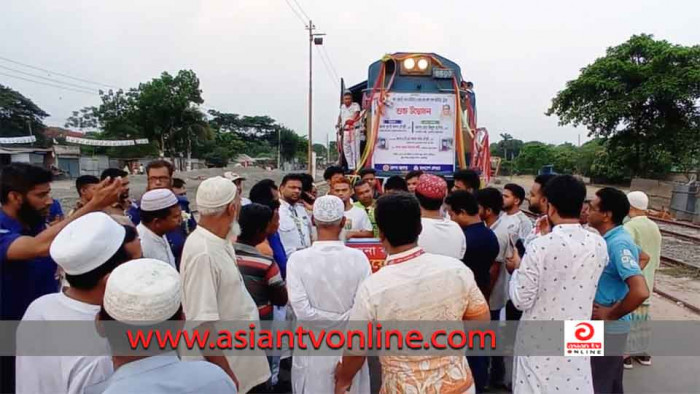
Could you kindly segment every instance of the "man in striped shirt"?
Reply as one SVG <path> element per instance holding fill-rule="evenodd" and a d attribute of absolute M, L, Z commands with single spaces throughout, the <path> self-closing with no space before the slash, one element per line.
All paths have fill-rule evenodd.
<path fill-rule="evenodd" d="M 273 320 L 273 306 L 284 306 L 287 302 L 287 291 L 278 266 L 274 259 L 259 252 L 255 247 L 266 239 L 268 226 L 273 219 L 273 212 L 269 207 L 255 203 L 243 206 L 240 213 L 239 222 L 241 232 L 234 247 L 235 248 L 237 264 L 247 289 L 258 307 L 260 320 Z"/>

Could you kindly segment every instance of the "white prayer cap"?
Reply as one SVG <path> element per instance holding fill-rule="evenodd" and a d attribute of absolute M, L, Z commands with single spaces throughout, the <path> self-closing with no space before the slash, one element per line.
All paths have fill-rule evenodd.
<path fill-rule="evenodd" d="M 140 209 L 149 212 L 156 211 L 172 207 L 178 204 L 178 199 L 172 191 L 168 189 L 157 189 L 146 192 L 141 199 Z"/>
<path fill-rule="evenodd" d="M 345 209 L 344 204 L 338 196 L 327 195 L 318 198 L 314 201 L 313 210 L 313 217 L 317 222 L 330 223 L 335 222 L 343 218 Z"/>
<path fill-rule="evenodd" d="M 628 200 L 631 206 L 640 210 L 647 211 L 649 203 L 649 198 L 644 192 L 640 191 L 634 191 L 627 194 Z"/>
<path fill-rule="evenodd" d="M 181 284 L 179 274 L 170 264 L 154 259 L 143 258 L 130 261 L 119 266 L 113 270 L 107 281 L 103 302 L 106 312 L 115 320 L 136 325 L 146 325 L 159 323 L 167 320 L 175 314 L 181 305 Z"/>
<path fill-rule="evenodd" d="M 247 178 L 234 172 L 230 172 L 230 171 L 224 173 L 224 178 L 234 182 L 238 180 L 246 180 Z"/>
<path fill-rule="evenodd" d="M 201 208 L 218 208 L 230 203 L 235 199 L 237 192 L 237 188 L 231 181 L 219 176 L 205 179 L 199 186 L 196 197 L 197 206 Z"/>
<path fill-rule="evenodd" d="M 50 255 L 55 262 L 63 268 L 64 272 L 70 275 L 80 275 L 94 270 L 109 260 L 121 247 L 125 238 L 126 229 L 108 215 L 102 212 L 94 212 L 85 215 L 73 221 L 60 231 L 53 241 L 50 247 Z"/>

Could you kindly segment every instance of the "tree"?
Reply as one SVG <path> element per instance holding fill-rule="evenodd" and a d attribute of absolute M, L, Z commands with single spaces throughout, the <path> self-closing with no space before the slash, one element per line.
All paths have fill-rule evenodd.
<path fill-rule="evenodd" d="M 554 169 L 557 173 L 566 174 L 573 174 L 577 169 L 578 150 L 572 143 L 564 143 L 553 148 L 553 155 L 554 153 L 553 161 Z"/>
<path fill-rule="evenodd" d="M 190 70 L 180 70 L 175 77 L 164 71 L 160 77 L 139 85 L 138 89 L 129 92 L 132 98 L 134 123 L 138 126 L 145 137 L 159 142 L 160 149 L 162 154 L 169 152 L 174 158 L 177 141 L 187 138 L 180 133 L 188 133 L 185 119 L 192 106 L 203 103 L 199 86 L 199 80 L 194 72 Z"/>
<path fill-rule="evenodd" d="M 519 155 L 523 145 L 523 141 L 518 139 L 514 139 L 512 135 L 507 133 L 500 133 L 501 140 L 497 143 L 490 144 L 491 155 L 494 156 L 500 157 L 507 160 L 513 160 Z"/>
<path fill-rule="evenodd" d="M 45 127 L 42 120 L 50 115 L 44 111 L 31 100 L 20 93 L 6 86 L 0 85 L 0 137 L 15 137 L 35 135 L 39 143 L 43 142 L 43 135 L 41 132 Z"/>
<path fill-rule="evenodd" d="M 552 146 L 536 141 L 530 142 L 524 144 L 518 156 L 515 161 L 516 168 L 519 173 L 536 174 L 542 166 L 552 164 L 554 160 L 555 154 Z"/>
<path fill-rule="evenodd" d="M 614 146 L 621 164 L 630 168 L 633 175 L 648 175 L 656 173 L 667 165 L 658 163 L 659 158 L 670 157 L 672 164 L 681 164 L 691 150 L 697 152 L 700 136 L 700 110 L 697 105 L 700 95 L 700 45 L 690 47 L 672 44 L 663 40 L 656 40 L 650 35 L 634 35 L 625 43 L 608 49 L 605 56 L 582 69 L 578 78 L 566 84 L 566 88 L 557 93 L 546 115 L 558 115 L 561 124 L 583 125 L 589 129 L 589 135 L 611 140 L 610 149 Z"/>

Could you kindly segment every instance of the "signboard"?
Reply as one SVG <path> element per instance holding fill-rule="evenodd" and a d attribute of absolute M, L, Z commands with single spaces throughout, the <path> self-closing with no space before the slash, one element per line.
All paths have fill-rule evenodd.
<path fill-rule="evenodd" d="M 21 137 L 16 137 L 0 138 L 0 144 L 23 144 L 36 142 L 36 137 L 34 136 L 25 136 Z"/>
<path fill-rule="evenodd" d="M 346 246 L 360 250 L 366 255 L 370 262 L 371 268 L 373 273 L 377 271 L 384 266 L 387 257 L 383 247 L 377 238 L 364 238 L 362 239 L 352 239 L 347 241 Z"/>
<path fill-rule="evenodd" d="M 455 120 L 455 94 L 399 93 L 391 93 L 379 120 L 379 126 L 376 145 L 373 158 L 373 168 L 378 171 L 403 171 L 420 170 L 434 172 L 453 172 L 455 164 L 454 142 Z M 373 113 L 377 113 L 377 102 L 373 106 Z"/>
<path fill-rule="evenodd" d="M 148 144 L 148 139 L 124 140 L 97 140 L 67 136 L 66 138 L 66 142 L 71 143 L 83 145 L 94 146 L 110 147 L 123 146 L 130 146 Z"/>

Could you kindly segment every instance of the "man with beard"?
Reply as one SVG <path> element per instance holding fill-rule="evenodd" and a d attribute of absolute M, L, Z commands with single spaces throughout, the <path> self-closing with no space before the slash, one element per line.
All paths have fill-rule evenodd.
<path fill-rule="evenodd" d="M 0 174 L 0 261 L 0 320 L 20 320 L 25 312 L 29 304 L 39 297 L 59 290 L 59 283 L 56 276 L 57 266 L 49 256 L 49 248 L 56 235 L 69 223 L 89 212 L 100 211 L 116 202 L 122 185 L 120 180 L 106 180 L 99 185 L 91 201 L 74 213 L 70 218 L 47 228 L 45 218 L 53 201 L 50 194 L 52 177 L 51 172 L 39 167 L 21 163 L 14 163 L 3 168 Z M 14 357 L 0 357 L 0 392 L 14 392 Z"/>
<path fill-rule="evenodd" d="M 259 326 L 259 315 L 257 306 L 247 289 L 236 263 L 236 253 L 230 239 L 236 226 L 240 203 L 240 197 L 234 184 L 225 178 L 218 176 L 203 181 L 197 190 L 196 202 L 201 215 L 198 227 L 187 239 L 183 252 L 180 272 L 182 280 L 184 313 L 190 321 L 203 322 L 198 326 L 201 331 L 215 329 L 214 325 L 220 321 L 249 321 Z M 218 365 L 234 379 L 239 378 L 239 391 L 245 393 L 255 386 L 267 381 L 270 376 L 270 370 L 264 352 L 258 350 L 255 355 L 243 356 L 237 354 L 226 356 L 221 351 L 217 354 L 203 355 L 207 360 Z"/>
<path fill-rule="evenodd" d="M 185 195 L 177 196 L 180 207 L 183 214 L 183 220 L 181 226 L 167 233 L 166 236 L 178 266 L 180 262 L 185 240 L 189 234 L 195 229 L 197 224 L 189 208 L 189 201 Z M 147 182 L 147 191 L 158 189 L 173 189 L 173 181 L 174 167 L 171 162 L 161 159 L 150 162 L 146 167 Z M 141 222 L 138 204 L 134 203 L 129 209 L 128 215 L 136 226 Z"/>
<path fill-rule="evenodd" d="M 126 215 L 126 211 L 131 206 L 131 202 L 129 199 L 129 185 L 128 172 L 126 172 L 117 168 L 108 168 L 103 171 L 100 178 L 103 182 L 108 177 L 113 179 L 120 178 L 122 179 L 122 188 L 118 201 L 105 209 L 104 212 L 111 216 L 114 220 L 123 225 L 128 225 L 133 226 L 136 224 Z"/>
<path fill-rule="evenodd" d="M 280 210 L 280 223 L 279 232 L 287 257 L 289 257 L 294 251 L 304 249 L 311 245 L 311 241 L 312 225 L 306 210 L 301 200 L 302 185 L 303 177 L 299 174 L 287 174 L 282 180 L 280 188 L 281 203 Z"/>
<path fill-rule="evenodd" d="M 539 216 L 534 225 L 533 228 L 523 242 L 526 248 L 530 242 L 541 235 L 549 233 L 550 229 L 549 221 L 546 215 L 547 206 L 547 201 L 544 192 L 544 188 L 549 181 L 556 176 L 552 174 L 544 174 L 536 177 L 530 190 L 529 199 L 529 210 Z"/>

